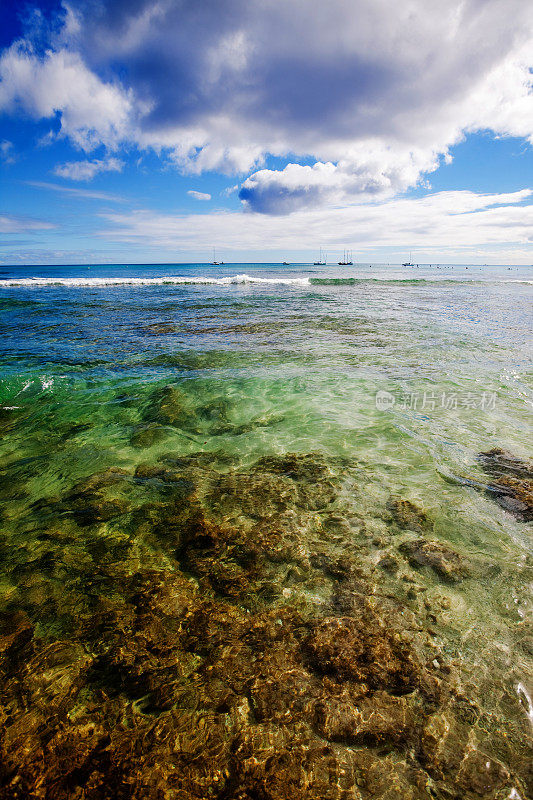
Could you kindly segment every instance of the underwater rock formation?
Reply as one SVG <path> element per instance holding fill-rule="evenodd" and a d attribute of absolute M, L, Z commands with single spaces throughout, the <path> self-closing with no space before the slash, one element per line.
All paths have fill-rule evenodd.
<path fill-rule="evenodd" d="M 17 564 L 18 590 L 0 616 L 0 799 L 8 800 L 404 800 L 505 800 L 513 788 L 526 800 L 528 780 L 525 726 L 518 734 L 482 711 L 479 699 L 462 687 L 461 672 L 421 616 L 379 584 L 385 574 L 364 560 L 365 547 L 327 458 L 314 453 L 264 457 L 247 469 L 213 452 L 188 455 L 167 454 L 154 464 L 139 464 L 133 474 L 117 467 L 88 476 L 47 507 L 46 528 L 36 540 L 32 573 Z M 465 563 L 454 551 L 434 540 L 405 541 L 399 548 L 416 567 L 426 566 L 448 581 L 464 575 Z M 105 509 L 114 501 L 120 513 L 107 516 Z"/>
<path fill-rule="evenodd" d="M 156 423 L 149 423 L 137 426 L 131 436 L 130 443 L 133 447 L 140 448 L 148 448 L 164 440 L 168 435 L 164 426 L 159 425 Z"/>
<path fill-rule="evenodd" d="M 88 525 L 109 520 L 126 512 L 130 506 L 124 498 L 112 497 L 105 497 L 104 489 L 121 483 L 128 472 L 119 468 L 112 467 L 100 473 L 95 474 L 75 485 L 65 498 L 64 509 L 73 514 L 79 524 Z"/>
<path fill-rule="evenodd" d="M 352 681 L 368 686 L 372 690 L 385 689 L 394 694 L 401 695 L 413 690 L 417 684 L 417 667 L 407 648 L 379 618 L 368 604 L 357 619 L 346 617 L 326 618 L 314 627 L 312 634 L 306 644 L 312 666 L 321 674 L 332 675 L 341 680 Z"/>
<path fill-rule="evenodd" d="M 426 512 L 421 509 L 415 504 L 408 500 L 403 498 L 394 498 L 389 503 L 389 510 L 391 511 L 393 520 L 398 527 L 418 532 L 424 532 L 432 529 L 432 523 Z"/>
<path fill-rule="evenodd" d="M 533 521 L 533 466 L 502 449 L 496 448 L 479 454 L 478 459 L 486 473 L 493 479 L 486 489 L 487 493 L 503 508 L 511 513 L 521 521 Z"/>
<path fill-rule="evenodd" d="M 432 569 L 442 578 L 448 581 L 455 582 L 470 574 L 467 561 L 451 548 L 437 541 L 426 540 L 421 538 L 404 542 L 398 548 L 400 552 L 406 556 L 412 567 L 428 567 Z"/>
<path fill-rule="evenodd" d="M 180 388 L 168 385 L 160 389 L 155 390 L 145 411 L 144 417 L 149 422 L 154 422 L 179 428 L 190 429 L 196 429 L 197 427 L 195 420 L 195 409 L 194 404 L 189 396 Z"/>

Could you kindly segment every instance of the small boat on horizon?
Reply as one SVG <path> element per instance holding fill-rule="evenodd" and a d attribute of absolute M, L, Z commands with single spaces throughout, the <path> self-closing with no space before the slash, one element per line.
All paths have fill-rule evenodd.
<path fill-rule="evenodd" d="M 412 252 L 410 252 L 409 262 L 402 263 L 402 266 L 407 267 L 412 267 L 416 266 L 412 263 Z"/>
<path fill-rule="evenodd" d="M 352 251 L 343 250 L 343 260 L 338 262 L 339 265 L 353 265 Z"/>
<path fill-rule="evenodd" d="M 213 250 L 213 258 L 212 265 L 224 265 L 225 263 L 226 262 L 216 260 L 216 251 L 214 247 Z"/>
<path fill-rule="evenodd" d="M 320 251 L 319 260 L 312 263 L 315 265 L 326 265 L 327 261 L 326 262 L 327 256 L 325 255 L 323 256 L 322 252 L 322 248 L 320 248 Z"/>

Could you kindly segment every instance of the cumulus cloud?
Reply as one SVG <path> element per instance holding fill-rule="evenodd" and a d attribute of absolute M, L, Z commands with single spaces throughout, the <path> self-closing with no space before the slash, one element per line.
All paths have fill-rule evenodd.
<path fill-rule="evenodd" d="M 207 0 L 199 4 L 196 0 L 94 0 L 70 0 L 63 25 L 50 38 L 48 50 L 37 52 L 30 39 L 14 43 L 0 57 L 0 108 L 16 111 L 17 107 L 36 118 L 60 115 L 62 132 L 87 151 L 101 143 L 112 149 L 125 143 L 156 150 L 183 172 L 218 170 L 230 174 L 254 172 L 243 183 L 240 194 L 248 210 L 271 214 L 288 213 L 318 204 L 342 203 L 347 198 L 384 198 L 415 184 L 468 132 L 488 129 L 499 135 L 520 136 L 533 142 L 533 102 L 531 64 L 533 5 L 522 0 L 449 0 L 445 3 L 410 0 L 391 5 L 390 0 L 331 0 L 325 5 L 304 0 Z M 269 154 L 289 159 L 293 163 L 281 170 L 259 169 Z"/>
<path fill-rule="evenodd" d="M 187 194 L 197 200 L 206 201 L 211 200 L 211 194 L 207 193 L 200 192 L 195 190 L 189 190 L 188 189 Z"/>
<path fill-rule="evenodd" d="M 357 159 L 340 161 L 336 164 L 317 162 L 312 166 L 290 163 L 282 170 L 259 170 L 245 180 L 238 195 L 248 209 L 262 213 L 283 215 L 299 209 L 320 205 L 345 203 L 354 198 L 373 200 L 399 192 L 416 183 L 421 173 L 435 169 L 439 160 L 433 152 L 394 154 L 374 145 L 362 150 Z"/>
<path fill-rule="evenodd" d="M 124 162 L 116 158 L 111 157 L 106 159 L 99 159 L 70 162 L 56 166 L 54 173 L 61 177 L 77 181 L 88 181 L 94 178 L 97 174 L 105 172 L 120 172 L 124 166 Z"/>
<path fill-rule="evenodd" d="M 131 93 L 120 87 L 115 83 L 102 81 L 87 67 L 78 53 L 63 49 L 56 52 L 49 50 L 41 57 L 33 51 L 31 45 L 25 42 L 16 42 L 2 53 L 0 60 L 0 110 L 16 113 L 22 112 L 36 119 L 49 118 L 60 115 L 62 132 L 70 137 L 74 143 L 86 150 L 90 150 L 102 144 L 112 146 L 127 137 L 130 128 L 132 111 Z"/>

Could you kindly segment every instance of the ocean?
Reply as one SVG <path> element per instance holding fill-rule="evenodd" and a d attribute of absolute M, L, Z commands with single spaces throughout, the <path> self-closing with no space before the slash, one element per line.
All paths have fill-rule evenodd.
<path fill-rule="evenodd" d="M 531 749 L 533 702 L 531 399 L 531 310 L 533 267 L 228 264 L 163 264 L 0 268 L 0 665 L 3 677 L 0 706 L 7 760 L 0 782 L 10 798 L 53 797 L 54 787 L 66 787 L 73 798 L 279 799 L 532 798 Z"/>

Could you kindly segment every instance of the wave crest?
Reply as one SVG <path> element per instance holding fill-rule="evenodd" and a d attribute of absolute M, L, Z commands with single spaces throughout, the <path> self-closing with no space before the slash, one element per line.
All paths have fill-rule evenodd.
<path fill-rule="evenodd" d="M 167 276 L 150 278 L 146 277 L 89 277 L 85 278 L 47 277 L 15 278 L 0 279 L 0 287 L 49 287 L 58 286 L 74 288 L 79 287 L 102 287 L 113 286 L 204 285 L 223 286 L 244 284 L 257 285 L 281 285 L 307 287 L 312 286 L 350 286 L 362 284 L 379 284 L 408 285 L 431 284 L 443 285 L 466 284 L 484 284 L 493 283 L 497 284 L 518 283 L 532 285 L 533 281 L 524 279 L 492 279 L 482 280 L 470 279 L 414 278 L 380 278 L 336 276 L 328 277 L 286 277 L 278 276 L 266 277 L 252 276 L 245 273 L 237 275 L 217 278 L 204 276 Z"/>

